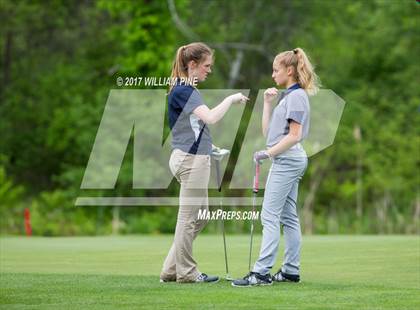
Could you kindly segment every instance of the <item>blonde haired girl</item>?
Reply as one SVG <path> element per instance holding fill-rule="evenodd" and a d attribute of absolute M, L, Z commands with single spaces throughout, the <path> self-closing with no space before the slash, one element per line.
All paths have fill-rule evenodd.
<path fill-rule="evenodd" d="M 252 269 L 244 278 L 233 281 L 232 285 L 237 287 L 260 285 L 271 285 L 273 281 L 282 282 L 288 281 L 299 282 L 301 237 L 300 225 L 297 210 L 298 185 L 307 167 L 307 154 L 300 143 L 308 136 L 310 110 L 308 94 L 314 94 L 318 91 L 319 83 L 313 67 L 304 51 L 300 48 L 280 53 L 274 58 L 272 78 L 277 85 L 287 89 L 280 94 L 277 106 L 272 110 L 273 99 L 279 94 L 276 88 L 268 88 L 264 94 L 264 106 L 262 120 L 263 135 L 267 138 L 266 145 L 268 149 L 254 153 L 254 160 L 258 165 L 265 159 L 271 158 L 272 164 L 265 188 L 264 198 L 261 215 L 263 230 L 262 242 L 259 257 Z M 283 225 L 285 244 L 284 258 L 282 266 L 278 272 L 271 277 L 270 272 L 276 261 L 280 237 L 280 229 Z"/>

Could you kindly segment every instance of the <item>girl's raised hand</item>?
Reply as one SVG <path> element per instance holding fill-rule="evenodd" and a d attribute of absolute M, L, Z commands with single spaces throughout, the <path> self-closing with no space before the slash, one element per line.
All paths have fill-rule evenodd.
<path fill-rule="evenodd" d="M 228 97 L 231 99 L 232 103 L 244 103 L 250 99 L 241 93 L 237 93 Z"/>
<path fill-rule="evenodd" d="M 277 89 L 273 87 L 274 88 L 268 88 L 264 93 L 264 103 L 271 103 L 274 98 L 278 95 L 278 91 Z"/>

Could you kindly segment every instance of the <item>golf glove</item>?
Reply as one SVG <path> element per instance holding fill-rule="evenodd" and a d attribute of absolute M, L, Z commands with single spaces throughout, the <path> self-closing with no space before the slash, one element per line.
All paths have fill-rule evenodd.
<path fill-rule="evenodd" d="M 270 158 L 270 155 L 266 152 L 268 151 L 259 151 L 254 153 L 254 157 L 253 158 L 255 163 L 258 164 L 262 164 L 262 160 Z"/>

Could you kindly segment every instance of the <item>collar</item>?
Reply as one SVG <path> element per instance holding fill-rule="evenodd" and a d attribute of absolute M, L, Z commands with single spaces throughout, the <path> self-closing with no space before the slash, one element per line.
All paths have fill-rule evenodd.
<path fill-rule="evenodd" d="M 300 83 L 296 83 L 294 84 L 288 88 L 285 92 L 288 93 L 292 92 L 294 90 L 301 88 L 299 84 Z"/>
<path fill-rule="evenodd" d="M 297 89 L 300 89 L 301 88 L 299 84 L 297 83 L 294 84 L 287 89 L 283 91 L 282 92 L 279 99 L 278 103 L 287 95 L 293 91 Z"/>

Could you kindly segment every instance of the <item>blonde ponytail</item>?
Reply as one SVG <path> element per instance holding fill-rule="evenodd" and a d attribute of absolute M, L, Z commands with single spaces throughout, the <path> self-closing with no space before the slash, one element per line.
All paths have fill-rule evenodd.
<path fill-rule="evenodd" d="M 199 42 L 194 42 L 196 43 L 191 43 L 187 45 L 182 46 L 178 49 L 173 63 L 171 75 L 171 79 L 183 78 L 188 79 L 188 63 L 192 60 L 198 63 L 203 61 L 205 56 L 213 56 L 213 52 L 206 44 Z M 174 85 L 170 84 L 169 93 Z"/>
<path fill-rule="evenodd" d="M 294 78 L 305 91 L 310 95 L 314 95 L 318 92 L 320 85 L 320 81 L 317 75 L 314 70 L 314 68 L 305 52 L 300 48 L 296 48 L 291 51 L 286 51 L 281 53 L 276 56 L 274 62 L 276 65 L 281 64 L 287 67 L 292 66 L 294 69 Z"/>

